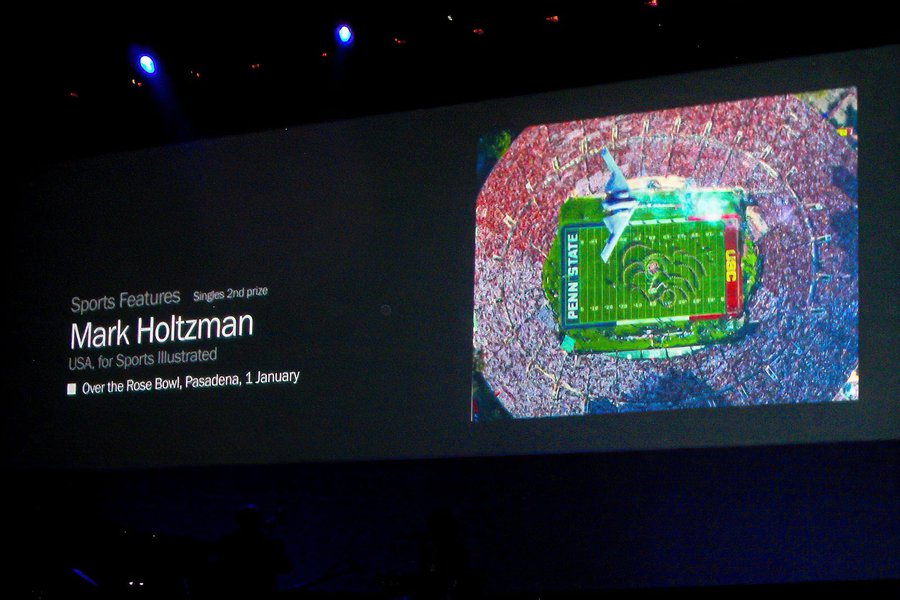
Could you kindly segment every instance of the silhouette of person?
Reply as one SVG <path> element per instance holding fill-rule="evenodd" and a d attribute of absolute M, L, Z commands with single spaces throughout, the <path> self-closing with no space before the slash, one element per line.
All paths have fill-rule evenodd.
<path fill-rule="evenodd" d="M 449 600 L 464 597 L 466 578 L 468 564 L 468 553 L 461 536 L 458 522 L 450 510 L 437 510 L 430 516 L 420 550 L 420 561 L 416 579 L 416 587 L 414 597 L 418 600 Z"/>
<path fill-rule="evenodd" d="M 293 567 L 282 542 L 265 532 L 266 523 L 261 511 L 254 505 L 249 505 L 240 509 L 236 516 L 238 529 L 222 538 L 215 544 L 214 551 L 216 588 L 221 590 L 230 598 L 264 599 L 274 597 L 278 590 L 278 575 L 288 574 Z"/>

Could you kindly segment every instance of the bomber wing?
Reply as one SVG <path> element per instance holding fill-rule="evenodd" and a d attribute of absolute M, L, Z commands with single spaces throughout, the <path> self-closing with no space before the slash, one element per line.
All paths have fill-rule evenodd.
<path fill-rule="evenodd" d="M 631 191 L 624 176 L 608 149 L 603 148 L 601 155 L 608 168 L 610 169 L 611 175 L 606 185 L 606 191 L 607 195 L 602 204 L 604 209 L 609 213 L 603 221 L 610 233 L 608 240 L 601 253 L 602 261 L 607 262 L 620 237 L 626 228 L 638 204 L 632 196 Z"/>

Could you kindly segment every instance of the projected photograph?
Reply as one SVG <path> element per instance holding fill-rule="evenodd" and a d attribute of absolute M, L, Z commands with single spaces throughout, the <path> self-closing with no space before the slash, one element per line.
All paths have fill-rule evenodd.
<path fill-rule="evenodd" d="M 858 291 L 857 89 L 843 88 L 533 126 L 520 131 L 496 130 L 479 139 L 478 171 L 483 183 L 477 199 L 471 418 L 475 421 L 696 408 L 858 400 Z"/>

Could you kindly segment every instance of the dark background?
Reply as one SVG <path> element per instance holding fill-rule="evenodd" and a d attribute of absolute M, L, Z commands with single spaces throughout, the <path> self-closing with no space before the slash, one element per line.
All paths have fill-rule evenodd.
<path fill-rule="evenodd" d="M 616 590 L 620 594 L 715 586 L 841 585 L 856 590 L 896 588 L 900 542 L 897 510 L 897 442 L 893 440 L 590 454 L 114 470 L 3 469 L 8 483 L 5 504 L 18 561 L 6 584 L 22 596 L 78 584 L 71 569 L 80 569 L 110 587 L 138 574 L 152 581 L 158 553 L 173 558 L 232 529 L 235 508 L 254 501 L 276 520 L 272 532 L 284 539 L 295 564 L 283 587 L 314 580 L 354 563 L 360 567 L 313 589 L 375 593 L 380 576 L 414 568 L 417 541 L 432 511 L 449 507 L 460 519 L 473 561 L 491 594 Z M 611 12 L 564 10 L 479 14 L 459 12 L 452 22 L 436 11 L 386 11 L 341 15 L 312 11 L 298 19 L 262 6 L 233 15 L 170 10 L 164 7 L 118 14 L 35 14 L 23 16 L 21 40 L 12 57 L 10 165 L 25 180 L 50 162 L 173 143 L 390 112 L 637 79 L 897 43 L 895 30 L 880 9 L 856 5 L 843 10 L 769 3 L 666 3 L 656 7 L 626 2 Z M 133 84 L 129 50 L 133 43 L 153 48 L 172 77 L 169 100 L 163 102 Z M 345 52 L 335 48 L 330 34 L 339 16 L 357 29 L 357 45 Z M 7 226 L 23 231 L 41 227 L 14 209 Z M 897 96 L 896 63 L 884 65 L 884 85 Z M 896 390 L 896 378 L 887 373 L 877 393 L 887 398 Z M 896 113 L 886 123 L 882 140 L 896 140 Z M 896 163 L 895 146 L 886 145 L 886 164 Z M 862 240 L 862 250 L 879 251 L 879 244 Z M 884 253 L 888 272 L 896 272 L 893 258 Z"/>

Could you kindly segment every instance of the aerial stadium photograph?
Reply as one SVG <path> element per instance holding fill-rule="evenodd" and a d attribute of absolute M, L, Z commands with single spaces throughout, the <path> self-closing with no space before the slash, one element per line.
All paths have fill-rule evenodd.
<path fill-rule="evenodd" d="M 476 205 L 476 228 L 471 419 L 475 421 L 701 408 L 858 400 L 858 292 L 857 89 L 841 88 L 532 126 L 520 131 L 494 131 L 479 140 L 479 173 L 483 181 Z"/>

